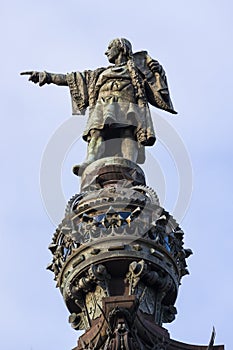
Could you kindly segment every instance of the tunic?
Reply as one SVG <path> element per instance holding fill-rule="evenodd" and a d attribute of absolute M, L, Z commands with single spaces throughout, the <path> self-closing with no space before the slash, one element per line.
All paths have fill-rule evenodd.
<path fill-rule="evenodd" d="M 90 133 L 92 129 L 102 130 L 107 132 L 110 128 L 125 128 L 130 126 L 134 128 L 135 139 L 140 146 L 152 146 L 156 139 L 151 116 L 147 101 L 157 107 L 168 111 L 172 113 L 176 113 L 173 109 L 170 99 L 165 74 L 163 70 L 164 77 L 156 73 L 154 75 L 148 67 L 148 62 L 154 61 L 149 56 L 145 50 L 134 54 L 134 59 L 137 64 L 137 68 L 144 86 L 146 104 L 140 104 L 136 97 L 136 92 L 137 87 L 133 86 L 132 80 L 128 68 L 127 64 L 117 65 L 104 68 L 99 68 L 93 71 L 88 70 L 81 73 L 77 72 L 71 73 L 66 76 L 72 99 L 73 114 L 85 114 L 86 108 L 89 107 L 89 115 L 86 127 L 83 134 L 83 139 L 88 142 L 90 139 Z"/>

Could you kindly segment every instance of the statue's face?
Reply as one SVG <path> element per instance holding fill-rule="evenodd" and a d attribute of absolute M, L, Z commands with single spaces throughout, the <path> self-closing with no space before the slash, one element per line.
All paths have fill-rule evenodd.
<path fill-rule="evenodd" d="M 121 51 L 117 44 L 115 40 L 114 40 L 110 42 L 107 50 L 105 53 L 105 54 L 107 57 L 110 63 L 115 63 L 115 62 L 119 55 Z"/>

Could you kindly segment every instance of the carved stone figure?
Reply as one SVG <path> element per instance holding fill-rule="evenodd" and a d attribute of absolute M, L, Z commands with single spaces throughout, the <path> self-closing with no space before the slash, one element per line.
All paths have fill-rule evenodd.
<path fill-rule="evenodd" d="M 56 74 L 45 72 L 29 71 L 20 73 L 24 75 L 30 75 L 29 80 L 41 86 L 52 83 L 61 86 L 68 86 L 71 94 L 73 114 L 84 114 L 89 106 L 89 116 L 86 128 L 83 133 L 83 139 L 88 142 L 87 158 L 83 164 L 74 167 L 74 174 L 81 175 L 87 165 L 100 158 L 107 156 L 121 156 L 134 162 L 144 163 L 145 157 L 144 146 L 152 146 L 156 139 L 148 103 L 162 109 L 175 114 L 169 94 L 167 81 L 165 73 L 159 62 L 151 58 L 145 50 L 133 54 L 131 44 L 127 39 L 118 38 L 111 41 L 105 54 L 112 65 L 105 68 L 99 68 L 95 70 L 87 70 L 83 72 L 74 72 L 67 74 Z"/>

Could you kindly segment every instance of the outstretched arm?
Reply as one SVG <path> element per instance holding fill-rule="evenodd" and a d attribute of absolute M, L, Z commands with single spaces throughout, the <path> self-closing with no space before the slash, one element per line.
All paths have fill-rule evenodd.
<path fill-rule="evenodd" d="M 28 75 L 30 76 L 28 80 L 34 82 L 36 85 L 38 82 L 40 87 L 46 84 L 50 84 L 52 83 L 61 86 L 66 86 L 68 85 L 66 77 L 66 74 L 57 74 L 45 72 L 29 71 L 24 71 L 26 72 L 21 72 L 20 75 Z"/>

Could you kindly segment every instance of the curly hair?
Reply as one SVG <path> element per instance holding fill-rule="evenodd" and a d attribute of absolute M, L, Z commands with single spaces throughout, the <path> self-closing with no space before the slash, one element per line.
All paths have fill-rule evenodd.
<path fill-rule="evenodd" d="M 111 41 L 118 47 L 118 48 L 122 50 L 127 59 L 127 65 L 132 82 L 133 87 L 134 87 L 136 99 L 139 106 L 143 107 L 147 105 L 147 101 L 144 86 L 143 79 L 139 72 L 134 60 L 132 48 L 130 41 L 124 38 L 118 38 Z"/>
<path fill-rule="evenodd" d="M 116 45 L 119 49 L 123 51 L 123 53 L 127 58 L 132 57 L 133 53 L 132 50 L 132 46 L 129 40 L 128 40 L 124 38 L 116 38 L 111 41 L 111 45 L 112 44 Z"/>

